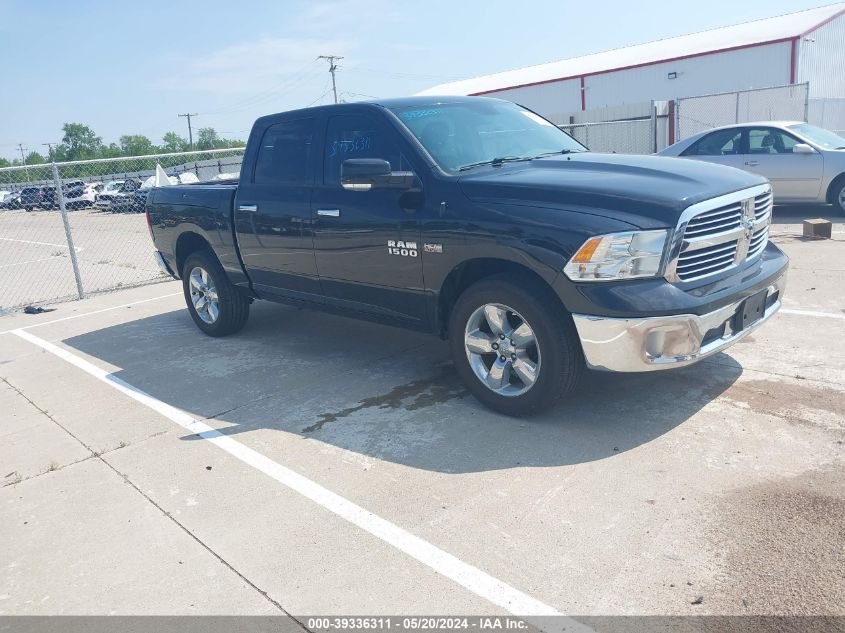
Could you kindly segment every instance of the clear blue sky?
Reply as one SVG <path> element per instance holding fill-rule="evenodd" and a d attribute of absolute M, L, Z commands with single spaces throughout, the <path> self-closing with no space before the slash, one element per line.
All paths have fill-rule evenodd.
<path fill-rule="evenodd" d="M 197 0 L 190 2 L 147 0 L 135 3 L 86 0 L 0 0 L 0 50 L 2 54 L 2 98 L 0 102 L 0 156 L 15 158 L 17 142 L 43 153 L 42 143 L 60 141 L 63 122 L 87 123 L 108 143 L 125 134 L 145 134 L 157 143 L 168 130 L 187 136 L 186 123 L 177 113 L 198 112 L 195 127 L 214 126 L 222 136 L 244 138 L 253 120 L 262 114 L 330 101 L 331 97 L 327 62 L 314 60 L 319 53 L 344 55 L 338 74 L 338 89 L 347 100 L 406 95 L 441 82 L 525 66 L 823 5 L 825 0 L 709 0 L 705 2 L 667 2 L 663 0 L 536 1 L 490 0 L 474 2 L 430 0 L 411 4 L 394 0 Z"/>

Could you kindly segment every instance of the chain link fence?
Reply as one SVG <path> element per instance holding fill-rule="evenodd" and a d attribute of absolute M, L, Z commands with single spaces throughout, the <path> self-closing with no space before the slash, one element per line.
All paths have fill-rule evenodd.
<path fill-rule="evenodd" d="M 243 155 L 243 148 L 13 167 L 0 169 L 0 311 L 84 297 L 91 294 L 151 283 L 168 278 L 157 268 L 144 212 L 146 196 L 154 184 L 157 165 L 161 166 L 172 184 L 238 178 Z"/>
<path fill-rule="evenodd" d="M 738 123 L 779 120 L 808 120 L 808 107 L 809 83 L 803 83 L 760 89 L 738 91 L 676 99 L 676 109 L 675 142 L 711 128 Z"/>
<path fill-rule="evenodd" d="M 655 138 L 654 119 L 633 119 L 604 122 L 563 124 L 559 127 L 592 151 L 606 153 L 645 154 L 652 154 L 655 150 Z"/>

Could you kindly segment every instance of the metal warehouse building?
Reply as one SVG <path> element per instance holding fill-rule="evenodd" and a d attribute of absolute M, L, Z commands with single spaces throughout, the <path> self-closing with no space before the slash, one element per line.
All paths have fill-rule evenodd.
<path fill-rule="evenodd" d="M 633 104 L 661 101 L 670 102 L 676 98 L 804 83 L 809 83 L 808 109 L 817 124 L 840 129 L 839 122 L 819 120 L 825 114 L 845 120 L 845 2 L 804 11 L 618 49 L 435 86 L 420 94 L 490 95 L 514 101 L 539 112 L 560 124 L 572 123 L 574 113 Z"/>

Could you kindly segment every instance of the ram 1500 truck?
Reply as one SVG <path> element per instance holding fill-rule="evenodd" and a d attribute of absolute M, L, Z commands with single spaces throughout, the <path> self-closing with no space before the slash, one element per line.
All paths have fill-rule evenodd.
<path fill-rule="evenodd" d="M 766 179 L 729 167 L 670 158 L 592 153 L 543 117 L 514 103 L 479 97 L 427 97 L 316 107 L 262 117 L 252 126 L 238 182 L 160 187 L 149 193 L 146 211 L 160 266 L 182 281 L 188 309 L 198 328 L 211 336 L 224 336 L 243 328 L 253 299 L 295 303 L 428 332 L 448 338 L 457 373 L 481 403 L 506 414 L 521 415 L 544 408 L 571 391 L 586 367 L 625 373 L 682 367 L 727 348 L 771 317 L 782 303 L 788 259 L 768 238 L 773 194 Z"/>

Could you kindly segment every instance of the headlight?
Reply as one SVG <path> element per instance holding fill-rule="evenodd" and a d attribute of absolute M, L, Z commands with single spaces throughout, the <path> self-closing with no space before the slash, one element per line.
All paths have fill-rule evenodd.
<path fill-rule="evenodd" d="M 602 281 L 648 277 L 653 277 L 659 274 L 668 234 L 668 230 L 617 233 L 594 237 L 587 240 L 573 256 L 564 268 L 564 272 L 568 278 L 574 281 Z"/>

